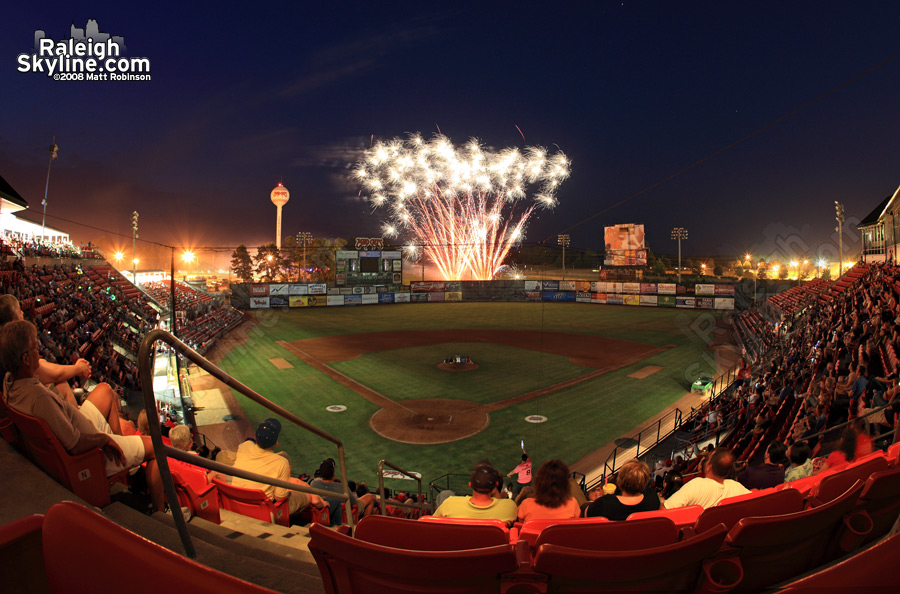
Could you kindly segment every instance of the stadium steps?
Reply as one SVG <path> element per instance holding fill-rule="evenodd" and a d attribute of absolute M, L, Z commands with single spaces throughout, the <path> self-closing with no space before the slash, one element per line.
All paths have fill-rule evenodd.
<path fill-rule="evenodd" d="M 297 550 L 275 552 L 278 545 L 267 544 L 262 546 L 252 537 L 244 536 L 226 528 L 224 534 L 209 529 L 211 524 L 192 518 L 189 528 L 197 554 L 196 561 L 220 571 L 256 584 L 287 594 L 325 593 L 316 565 L 300 559 Z M 169 514 L 156 514 L 152 517 L 143 514 L 121 503 L 113 503 L 102 511 L 115 522 L 166 548 L 183 555 L 184 551 L 172 518 Z"/>

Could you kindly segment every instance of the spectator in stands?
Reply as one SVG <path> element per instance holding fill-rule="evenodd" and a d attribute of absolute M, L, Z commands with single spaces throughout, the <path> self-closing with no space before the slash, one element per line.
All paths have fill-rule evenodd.
<path fill-rule="evenodd" d="M 507 474 L 507 477 L 511 477 L 515 474 L 517 478 L 514 495 L 518 495 L 523 488 L 531 484 L 532 480 L 532 462 L 526 453 L 523 453 L 521 457 L 521 463 L 515 467 L 512 471 Z"/>
<path fill-rule="evenodd" d="M 0 328 L 0 360 L 7 372 L 3 382 L 3 391 L 8 406 L 24 414 L 43 419 L 64 448 L 74 456 L 99 447 L 107 457 L 107 475 L 111 476 L 125 469 L 137 467 L 146 462 L 146 475 L 154 508 L 158 511 L 165 510 L 165 497 L 150 438 L 134 435 L 125 436 L 114 433 L 100 410 L 89 399 L 80 409 L 45 387 L 37 376 L 39 364 L 37 331 L 32 323 L 25 321 L 12 321 Z"/>
<path fill-rule="evenodd" d="M 643 462 L 637 459 L 631 459 L 618 470 L 616 483 L 618 490 L 616 494 L 603 496 L 592 502 L 585 510 L 584 517 L 605 517 L 611 520 L 624 521 L 632 513 L 643 511 L 653 511 L 659 509 L 660 502 L 655 490 L 650 488 L 650 471 L 648 466 Z"/>
<path fill-rule="evenodd" d="M 813 465 L 810 457 L 811 451 L 809 446 L 805 440 L 793 443 L 789 449 L 789 458 L 791 463 L 785 473 L 784 482 L 788 482 L 811 476 L 813 472 Z"/>
<path fill-rule="evenodd" d="M 322 462 L 316 474 L 316 478 L 310 483 L 311 487 L 324 490 L 332 491 L 336 493 L 343 493 L 343 487 L 340 479 L 335 478 L 335 469 L 336 463 L 331 457 Z M 332 526 L 338 526 L 343 523 L 342 500 L 330 497 L 323 498 L 329 506 L 330 522 Z M 350 496 L 350 505 L 346 506 L 350 508 L 358 505 L 358 499 L 355 492 L 351 489 Z"/>
<path fill-rule="evenodd" d="M 502 477 L 490 464 L 479 463 L 470 475 L 469 486 L 472 490 L 472 496 L 451 496 L 446 498 L 435 511 L 433 515 L 437 517 L 492 519 L 501 520 L 511 525 L 517 518 L 517 508 L 514 501 L 493 496 L 502 483 Z"/>
<path fill-rule="evenodd" d="M 533 519 L 566 519 L 579 517 L 581 511 L 577 501 L 570 493 L 569 478 L 569 469 L 565 463 L 557 459 L 552 459 L 541 465 L 534 480 L 534 486 L 535 496 L 522 502 L 518 510 L 518 518 L 521 522 Z"/>
<path fill-rule="evenodd" d="M 308 484 L 291 476 L 291 464 L 285 452 L 276 453 L 272 449 L 277 445 L 282 425 L 277 419 L 269 418 L 257 427 L 255 440 L 248 439 L 238 447 L 233 467 L 268 477 L 309 487 Z M 231 484 L 243 488 L 263 490 L 267 497 L 276 502 L 288 499 L 288 507 L 292 520 L 309 505 L 322 509 L 325 505 L 320 496 L 260 483 L 234 476 Z"/>
<path fill-rule="evenodd" d="M 748 489 L 766 489 L 783 483 L 785 475 L 786 451 L 785 445 L 781 441 L 773 440 L 767 446 L 764 457 L 764 463 L 758 466 L 746 467 L 738 476 L 738 482 Z"/>
<path fill-rule="evenodd" d="M 667 474 L 663 482 L 662 488 L 658 496 L 660 500 L 661 505 L 675 493 L 682 488 L 684 483 L 683 476 L 680 472 L 674 472 L 674 471 Z"/>
<path fill-rule="evenodd" d="M 750 491 L 738 482 L 730 478 L 734 473 L 734 456 L 730 449 L 725 447 L 719 447 L 713 451 L 706 466 L 706 472 L 705 477 L 699 477 L 690 481 L 665 501 L 664 507 L 669 509 L 694 505 L 700 505 L 705 508 L 712 507 L 725 498 L 747 493 Z"/>
<path fill-rule="evenodd" d="M 197 452 L 192 452 L 191 447 L 193 444 L 193 438 L 190 429 L 186 426 L 182 424 L 177 424 L 176 426 L 170 429 L 168 437 L 173 447 L 182 451 L 195 453 Z"/>

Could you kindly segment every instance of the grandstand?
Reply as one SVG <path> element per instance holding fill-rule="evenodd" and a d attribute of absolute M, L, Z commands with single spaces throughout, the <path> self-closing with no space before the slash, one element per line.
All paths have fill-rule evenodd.
<path fill-rule="evenodd" d="M 100 480 L 100 496 L 67 472 L 81 464 L 62 453 L 36 450 L 13 414 L 0 415 L 0 427 L 6 440 L 20 448 L 30 461 L 7 443 L 0 444 L 0 459 L 5 475 L 18 477 L 5 489 L 0 516 L 0 566 L 13 591 L 71 591 L 65 568 L 73 565 L 95 577 L 105 569 L 98 557 L 121 569 L 147 560 L 197 591 L 367 592 L 390 591 L 457 591 L 511 592 L 635 590 L 755 592 L 802 577 L 800 586 L 828 579 L 832 587 L 888 587 L 893 581 L 884 561 L 891 563 L 900 545 L 895 526 L 900 508 L 900 450 L 896 438 L 898 423 L 894 404 L 864 407 L 826 398 L 824 427 L 801 437 L 823 444 L 829 431 L 840 430 L 848 420 L 869 414 L 874 452 L 797 482 L 724 504 L 686 520 L 677 510 L 660 510 L 655 517 L 616 522 L 587 522 L 544 528 L 529 541 L 518 538 L 529 526 L 478 525 L 452 520 L 434 523 L 382 516 L 364 517 L 354 529 L 323 530 L 327 520 L 316 516 L 311 527 L 299 530 L 243 518 L 233 512 L 215 484 L 192 481 L 190 471 L 171 463 L 180 503 L 191 510 L 190 532 L 196 560 L 185 559 L 176 516 L 158 514 L 152 519 L 108 499 L 109 484 Z M 694 455 L 707 444 L 729 446 L 740 460 L 756 464 L 770 440 L 794 440 L 802 420 L 812 411 L 809 394 L 827 377 L 829 361 L 840 375 L 865 362 L 878 368 L 880 376 L 898 372 L 896 335 L 892 332 L 900 289 L 900 267 L 857 265 L 834 284 L 816 280 L 797 286 L 734 318 L 748 357 L 744 368 L 681 426 L 685 481 L 697 475 L 701 457 Z M 124 393 L 150 384 L 139 371 L 139 344 L 170 307 L 171 284 L 162 282 L 136 288 L 105 262 L 26 266 L 19 260 L 0 270 L 0 291 L 17 294 L 27 318 L 49 332 L 42 344 L 42 356 L 62 361 L 79 356 L 90 358 L 99 376 Z M 184 312 L 177 332 L 182 341 L 204 351 L 239 322 L 242 314 L 177 281 L 175 310 Z M 645 456 L 651 461 L 677 453 L 665 442 Z M 102 507 L 101 514 L 58 502 L 66 498 Z M 381 491 L 386 511 L 400 504 Z M 92 539 L 73 548 L 74 534 Z M 78 548 L 98 553 L 88 558 L 74 554 Z M 301 542 L 299 549 L 271 543 Z M 54 469 L 48 460 L 55 457 L 64 467 Z M 82 588 L 103 589 L 87 579 Z M 833 337 L 839 333 L 848 337 L 848 344 Z M 161 546 L 135 538 L 136 532 Z M 158 584 L 135 585 L 138 592 Z M 276 521 L 275 509 L 263 516 Z"/>

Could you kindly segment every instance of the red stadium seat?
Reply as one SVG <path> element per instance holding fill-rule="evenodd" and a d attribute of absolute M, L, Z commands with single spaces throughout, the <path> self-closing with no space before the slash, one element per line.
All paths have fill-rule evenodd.
<path fill-rule="evenodd" d="M 220 508 L 253 518 L 289 527 L 289 521 L 288 498 L 276 503 L 269 499 L 261 489 L 247 489 L 234 486 L 224 482 L 217 478 L 213 478 L 213 483 L 218 490 Z"/>
<path fill-rule="evenodd" d="M 550 526 L 561 525 L 589 526 L 593 524 L 603 524 L 611 522 L 607 518 L 601 517 L 593 517 L 591 518 L 583 518 L 559 520 L 551 520 L 547 519 L 531 520 L 524 523 L 519 532 L 519 538 L 527 541 L 530 546 L 534 547 L 542 531 Z"/>
<path fill-rule="evenodd" d="M 515 543 L 519 537 L 519 528 L 511 528 L 504 522 L 500 520 L 488 519 L 454 518 L 439 517 L 427 515 L 419 518 L 418 522 L 422 523 L 452 525 L 475 526 L 492 526 L 501 530 L 507 537 L 511 545 Z"/>
<path fill-rule="evenodd" d="M 383 594 L 440 592 L 495 593 L 500 591 L 502 575 L 516 570 L 518 565 L 514 549 L 507 544 L 475 549 L 444 551 L 419 551 L 385 546 L 350 537 L 316 524 L 311 526 L 309 549 L 317 562 L 327 594 L 350 594 L 354 593 Z"/>
<path fill-rule="evenodd" d="M 871 532 L 864 537 L 863 543 L 871 542 L 887 533 L 897 520 L 900 513 L 900 467 L 874 473 L 867 480 L 858 501 L 858 507 L 867 514 L 872 523 Z"/>
<path fill-rule="evenodd" d="M 812 489 L 808 502 L 813 506 L 828 502 L 839 496 L 857 481 L 865 482 L 873 473 L 888 469 L 889 465 L 883 453 L 879 450 L 877 454 L 855 461 L 843 469 L 827 475 Z"/>
<path fill-rule="evenodd" d="M 189 507 L 192 515 L 217 524 L 221 523 L 219 509 L 219 494 L 216 486 L 207 481 L 205 469 L 184 463 L 174 459 L 169 459 L 168 464 L 173 477 L 180 504 Z"/>
<path fill-rule="evenodd" d="M 802 510 L 804 505 L 804 499 L 799 491 L 790 488 L 779 491 L 764 492 L 761 496 L 754 492 L 755 497 L 742 496 L 725 499 L 715 506 L 705 510 L 700 515 L 694 527 L 694 531 L 698 534 L 702 533 L 720 524 L 724 524 L 729 530 L 742 519 L 750 517 L 765 516 L 774 516 L 798 512 Z"/>
<path fill-rule="evenodd" d="M 642 591 L 665 592 L 692 592 L 699 574 L 703 560 L 719 550 L 726 535 L 724 525 L 693 538 L 657 547 L 628 550 L 589 550 L 555 544 L 542 544 L 535 554 L 534 570 L 549 575 L 548 592 L 637 592 Z M 639 523 L 610 523 L 610 525 L 631 528 Z"/>
<path fill-rule="evenodd" d="M 680 529 L 693 526 L 704 510 L 702 506 L 696 505 L 692 505 L 671 509 L 661 508 L 658 510 L 653 511 L 635 512 L 628 516 L 627 521 L 631 521 L 658 517 L 670 519 Z"/>
<path fill-rule="evenodd" d="M 898 442 L 893 444 L 888 448 L 886 457 L 891 465 L 896 466 L 900 466 L 900 442 Z"/>
<path fill-rule="evenodd" d="M 459 521 L 441 518 L 430 520 L 416 520 L 386 516 L 368 516 L 361 519 L 355 533 L 357 539 L 387 547 L 427 551 L 456 550 L 489 547 L 505 544 L 509 545 L 509 532 L 500 521 L 486 520 L 484 524 Z"/>
<path fill-rule="evenodd" d="M 679 530 L 671 519 L 658 517 L 626 522 L 611 522 L 589 523 L 582 519 L 582 524 L 572 523 L 550 525 L 540 533 L 534 546 L 536 551 L 545 543 L 587 550 L 606 551 L 617 551 L 632 550 L 664 546 L 677 542 L 679 538 Z"/>
<path fill-rule="evenodd" d="M 707 564 L 706 576 L 718 582 L 735 583 L 733 593 L 757 592 L 766 587 L 793 577 L 818 566 L 826 559 L 833 539 L 840 529 L 845 515 L 850 513 L 863 487 L 863 483 L 859 482 L 838 498 L 819 507 L 785 515 L 743 518 L 729 532 L 724 545 L 716 559 Z"/>

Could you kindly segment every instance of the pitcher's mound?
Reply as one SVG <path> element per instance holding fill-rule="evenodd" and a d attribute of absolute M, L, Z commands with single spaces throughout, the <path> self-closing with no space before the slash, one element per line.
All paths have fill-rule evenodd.
<path fill-rule="evenodd" d="M 485 429 L 489 423 L 489 417 L 480 404 L 465 401 L 445 399 L 421 399 L 398 402 L 399 406 L 379 409 L 370 419 L 370 427 L 381 436 L 401 443 L 420 444 L 438 444 L 460 440 L 476 434 Z"/>
<path fill-rule="evenodd" d="M 437 365 L 437 368 L 442 370 L 454 372 L 458 372 L 469 371 L 473 370 L 478 369 L 479 365 L 473 362 L 469 363 L 446 363 L 442 362 Z"/>

